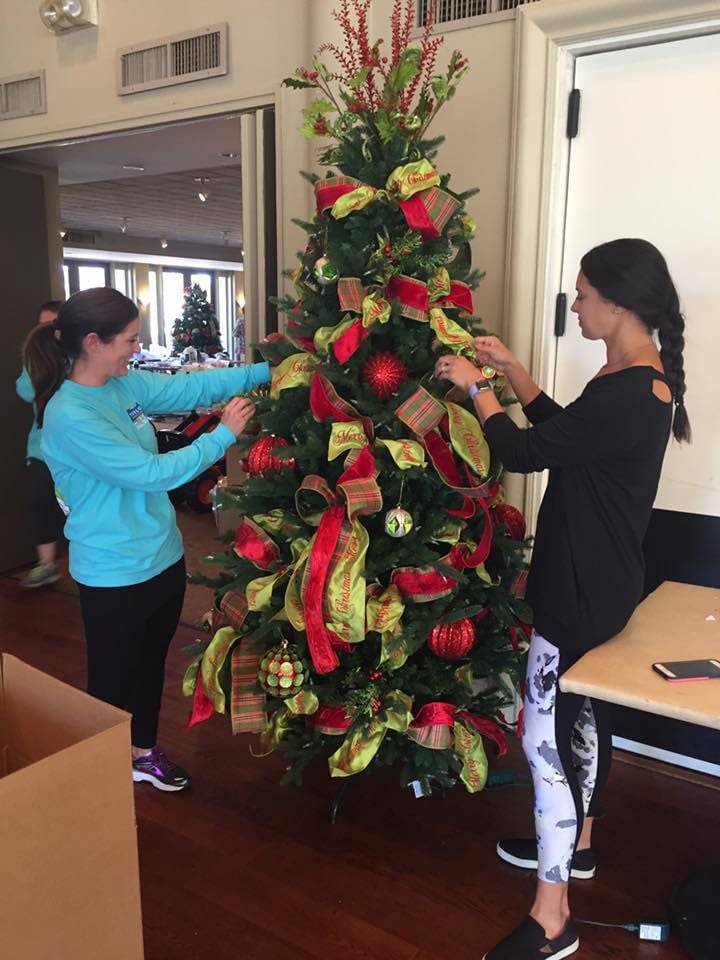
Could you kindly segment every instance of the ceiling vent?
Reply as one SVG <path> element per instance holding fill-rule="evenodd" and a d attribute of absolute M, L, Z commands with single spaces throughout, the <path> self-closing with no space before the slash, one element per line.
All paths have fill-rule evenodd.
<path fill-rule="evenodd" d="M 440 24 L 471 19 L 491 14 L 504 12 L 512 10 L 527 3 L 537 2 L 537 0 L 436 0 L 435 23 Z M 423 27 L 433 0 L 420 0 L 417 6 L 418 16 L 418 26 Z"/>
<path fill-rule="evenodd" d="M 124 95 L 225 75 L 228 71 L 227 23 L 221 23 L 168 37 L 123 48 L 118 51 L 119 76 L 117 93 Z"/>
<path fill-rule="evenodd" d="M 5 77 L 0 77 L 0 120 L 11 119 L 47 113 L 45 78 L 45 70 L 40 70 L 35 72 Z"/>
<path fill-rule="evenodd" d="M 84 246 L 82 247 L 95 246 L 97 243 L 97 234 L 91 231 L 71 229 L 67 231 L 63 241 L 65 245 Z"/>

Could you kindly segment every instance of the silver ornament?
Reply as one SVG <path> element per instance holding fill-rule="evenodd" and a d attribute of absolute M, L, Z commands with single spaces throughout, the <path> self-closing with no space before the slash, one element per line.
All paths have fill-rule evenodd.
<path fill-rule="evenodd" d="M 392 537 L 397 538 L 402 538 L 411 532 L 413 528 L 413 520 L 411 514 L 398 505 L 386 513 L 384 520 L 384 528 L 386 533 Z"/>

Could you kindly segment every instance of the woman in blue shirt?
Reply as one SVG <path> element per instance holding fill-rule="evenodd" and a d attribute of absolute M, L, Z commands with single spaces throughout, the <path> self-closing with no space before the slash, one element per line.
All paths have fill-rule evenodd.
<path fill-rule="evenodd" d="M 70 545 L 70 572 L 78 583 L 87 644 L 89 693 L 132 713 L 133 777 L 166 791 L 182 790 L 190 784 L 188 774 L 157 749 L 157 730 L 167 650 L 179 622 L 186 580 L 181 537 L 167 492 L 195 478 L 224 455 L 250 420 L 255 408 L 249 399 L 235 397 L 271 380 L 268 363 L 175 377 L 127 370 L 139 338 L 138 310 L 134 302 L 112 288 L 97 288 L 76 293 L 62 307 L 52 326 L 38 326 L 26 342 L 24 361 L 34 388 L 38 426 L 42 427 L 42 450 L 67 517 L 65 533 Z M 174 412 L 229 399 L 218 427 L 181 450 L 159 455 L 154 430 L 145 413 Z"/>

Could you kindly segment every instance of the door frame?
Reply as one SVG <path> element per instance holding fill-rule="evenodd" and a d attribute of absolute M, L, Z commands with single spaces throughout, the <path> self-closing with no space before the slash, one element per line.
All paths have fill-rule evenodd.
<path fill-rule="evenodd" d="M 560 289 L 570 145 L 566 135 L 567 98 L 572 88 L 576 61 L 579 56 L 720 32 L 720 0 L 582 0 L 545 0 L 540 4 L 522 5 L 517 12 L 510 180 L 504 299 L 504 338 L 540 385 L 552 393 L 555 377 L 554 302 Z M 509 498 L 524 505 L 529 529 L 534 530 L 544 486 L 542 474 L 511 478 L 507 485 Z"/>

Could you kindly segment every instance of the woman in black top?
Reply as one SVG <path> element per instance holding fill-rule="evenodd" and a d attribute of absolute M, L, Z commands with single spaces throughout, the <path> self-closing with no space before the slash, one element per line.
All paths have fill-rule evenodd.
<path fill-rule="evenodd" d="M 527 596 L 534 612 L 534 631 L 529 654 L 522 743 L 533 774 L 537 841 L 502 841 L 497 851 L 506 862 L 539 869 L 535 902 L 526 920 L 486 955 L 487 960 L 535 960 L 568 957 L 580 947 L 568 905 L 568 877 L 591 877 L 595 870 L 590 840 L 593 819 L 609 768 L 611 741 L 604 704 L 559 691 L 558 677 L 584 654 L 622 630 L 641 597 L 644 573 L 642 543 L 650 517 L 671 426 L 676 441 L 690 440 L 690 428 L 684 405 L 683 320 L 676 291 L 663 257 L 651 243 L 636 239 L 620 239 L 596 247 L 582 258 L 573 308 L 585 339 L 605 341 L 608 359 L 577 400 L 563 408 L 543 393 L 509 350 L 493 336 L 476 339 L 477 363 L 492 365 L 506 376 L 533 427 L 520 430 L 507 415 L 477 367 L 461 356 L 443 356 L 437 362 L 435 375 L 469 391 L 492 451 L 509 471 L 525 473 L 551 470 L 538 519 Z"/>

